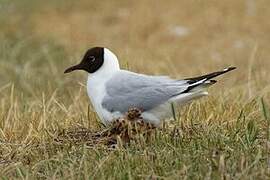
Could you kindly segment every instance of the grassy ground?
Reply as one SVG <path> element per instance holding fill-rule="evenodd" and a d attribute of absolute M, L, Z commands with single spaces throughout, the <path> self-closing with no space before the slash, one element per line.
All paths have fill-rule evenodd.
<path fill-rule="evenodd" d="M 149 0 L 90 1 L 84 0 L 76 1 L 66 0 L 50 1 L 32 0 L 0 0 L 0 151 L 0 176 L 4 179 L 53 179 L 197 179 L 270 179 L 269 107 L 270 101 L 269 71 L 270 67 L 270 29 L 268 8 L 270 4 L 269 0 L 232 0 L 222 1 L 206 0 L 202 1 L 178 0 L 159 1 Z M 77 145 L 71 143 L 61 144 L 53 141 L 58 132 L 75 127 L 83 127 L 97 130 L 101 128 L 95 113 L 89 104 L 84 85 L 86 74 L 81 72 L 64 77 L 63 71 L 66 67 L 79 61 L 86 48 L 97 45 L 108 47 L 117 53 L 123 67 L 142 73 L 153 74 L 166 74 L 179 78 L 192 76 L 219 69 L 231 65 L 238 66 L 237 70 L 221 78 L 219 83 L 210 89 L 210 96 L 194 102 L 178 110 L 177 120 L 167 124 L 162 131 L 156 131 L 152 141 L 146 143 L 143 138 L 137 143 L 132 143 L 127 147 L 113 150 L 100 146 L 93 148 L 85 144 Z"/>

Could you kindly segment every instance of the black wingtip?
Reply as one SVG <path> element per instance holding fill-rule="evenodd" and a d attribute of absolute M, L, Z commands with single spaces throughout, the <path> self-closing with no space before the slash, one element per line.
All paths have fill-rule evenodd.
<path fill-rule="evenodd" d="M 237 68 L 235 67 L 227 67 L 229 68 L 225 68 L 224 71 L 227 72 L 231 71 Z"/>
<path fill-rule="evenodd" d="M 196 87 L 206 84 L 211 85 L 216 83 L 217 81 L 211 78 L 214 78 L 218 76 L 233 70 L 237 68 L 235 67 L 230 67 L 226 68 L 220 71 L 215 72 L 208 74 L 202 76 L 196 77 L 185 79 L 190 85 L 186 90 L 181 93 L 187 93 L 189 92 Z M 200 83 L 196 83 L 199 81 L 203 80 L 204 80 L 204 81 Z"/>
<path fill-rule="evenodd" d="M 207 80 L 209 80 L 223 74 L 233 70 L 237 68 L 235 67 L 231 66 L 233 67 L 229 67 L 224 69 L 220 71 L 214 72 L 204 75 L 196 77 L 188 78 L 184 79 L 190 84 L 192 84 L 204 79 Z"/>

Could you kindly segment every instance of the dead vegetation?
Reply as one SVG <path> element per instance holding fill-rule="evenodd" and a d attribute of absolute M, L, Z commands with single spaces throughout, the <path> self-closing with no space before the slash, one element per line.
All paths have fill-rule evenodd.
<path fill-rule="evenodd" d="M 23 0 L 15 1 L 1 0 L 0 5 L 0 175 L 2 179 L 140 179 L 144 178 L 173 179 L 270 179 L 269 164 L 269 125 L 270 83 L 268 78 L 270 66 L 269 0 L 233 0 L 221 1 L 205 0 L 201 1 L 179 0 L 156 1 L 134 0 L 101 1 L 87 0 L 72 1 L 68 0 Z M 85 89 L 85 74 L 80 72 L 67 77 L 62 73 L 67 66 L 79 61 L 85 49 L 96 45 L 105 46 L 113 50 L 118 56 L 123 68 L 146 74 L 169 75 L 176 78 L 185 78 L 217 70 L 229 66 L 236 66 L 238 70 L 219 79 L 217 84 L 210 89 L 209 96 L 175 110 L 174 121 L 167 122 L 161 130 L 153 129 L 145 124 L 124 119 L 107 128 L 101 128 L 94 110 L 89 105 L 89 101 Z"/>
<path fill-rule="evenodd" d="M 111 147 L 117 146 L 117 142 L 123 145 L 127 145 L 131 141 L 135 141 L 142 135 L 147 141 L 150 139 L 155 127 L 149 123 L 143 121 L 140 110 L 136 108 L 131 108 L 124 117 L 116 119 L 109 127 L 104 129 L 100 131 L 94 131 L 90 129 L 84 128 L 83 127 L 69 130 L 64 130 L 58 134 L 54 140 L 59 143 L 85 144 L 88 146 L 92 146 L 103 145 Z"/>

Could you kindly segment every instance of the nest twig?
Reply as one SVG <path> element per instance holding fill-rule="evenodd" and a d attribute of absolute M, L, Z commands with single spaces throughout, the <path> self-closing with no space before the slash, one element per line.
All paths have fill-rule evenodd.
<path fill-rule="evenodd" d="M 101 131 L 93 131 L 89 129 L 85 128 L 79 128 L 71 130 L 65 130 L 59 134 L 55 139 L 56 142 L 64 143 L 66 142 L 78 144 L 84 143 L 90 146 L 101 145 L 109 146 L 116 145 L 119 140 L 121 140 L 123 144 L 129 143 L 133 140 L 137 140 L 137 136 L 142 136 L 149 140 L 153 131 L 155 127 L 149 123 L 146 123 L 141 116 L 141 111 L 136 108 L 131 108 L 124 117 L 116 119 L 109 127 Z"/>

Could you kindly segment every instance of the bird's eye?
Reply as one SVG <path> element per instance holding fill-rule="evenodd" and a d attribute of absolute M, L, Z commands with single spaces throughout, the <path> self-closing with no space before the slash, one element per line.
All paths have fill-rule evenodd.
<path fill-rule="evenodd" d="M 93 62 L 95 61 L 95 57 L 94 56 L 90 56 L 89 59 L 92 63 Z"/>

